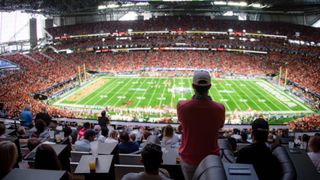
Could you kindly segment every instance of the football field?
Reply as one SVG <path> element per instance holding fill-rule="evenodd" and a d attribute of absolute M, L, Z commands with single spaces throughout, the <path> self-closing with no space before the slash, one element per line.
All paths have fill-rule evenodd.
<path fill-rule="evenodd" d="M 190 99 L 193 94 L 193 90 L 191 86 L 192 82 L 192 78 L 175 77 L 177 78 L 167 77 L 112 77 L 102 76 L 84 84 L 80 87 L 69 92 L 54 103 L 54 106 L 76 108 L 83 108 L 102 109 L 106 107 L 119 107 L 127 109 L 138 108 L 161 109 L 165 108 L 174 109 L 179 100 Z M 245 112 L 252 111 L 273 114 L 290 114 L 313 113 L 310 108 L 294 97 L 280 90 L 265 80 L 259 79 L 213 79 L 210 91 L 210 96 L 216 101 L 224 104 L 228 113 L 235 112 Z"/>

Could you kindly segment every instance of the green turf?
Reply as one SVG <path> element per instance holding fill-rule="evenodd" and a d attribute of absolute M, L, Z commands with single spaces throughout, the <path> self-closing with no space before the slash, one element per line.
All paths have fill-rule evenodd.
<path fill-rule="evenodd" d="M 107 82 L 98 87 L 90 93 L 85 94 L 81 99 L 74 101 L 66 100 L 83 88 L 83 87 L 75 90 L 69 93 L 53 104 L 59 106 L 94 108 L 101 108 L 108 106 L 130 108 L 144 107 L 159 108 L 175 108 L 178 101 L 191 98 L 193 94 L 191 86 L 191 78 L 184 78 L 132 77 L 99 77 L 108 79 Z M 267 112 L 271 114 L 308 113 L 312 112 L 309 108 L 295 98 L 287 94 L 276 88 L 266 81 L 261 79 L 213 79 L 210 91 L 210 96 L 216 101 L 220 102 L 225 105 L 226 109 L 229 113 L 234 111 L 243 112 L 250 110 L 262 112 Z M 90 83 L 84 86 L 90 86 Z"/>

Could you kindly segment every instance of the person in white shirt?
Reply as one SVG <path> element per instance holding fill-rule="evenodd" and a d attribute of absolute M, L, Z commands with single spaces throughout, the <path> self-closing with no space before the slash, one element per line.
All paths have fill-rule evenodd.
<path fill-rule="evenodd" d="M 108 128 L 104 127 L 101 127 L 101 132 L 97 140 L 99 143 L 105 143 L 106 140 L 108 136 Z"/>
<path fill-rule="evenodd" d="M 118 132 L 116 130 L 112 130 L 114 131 L 111 131 L 109 136 L 106 138 L 105 143 L 116 143 L 114 142 L 119 143 L 118 136 Z"/>
<path fill-rule="evenodd" d="M 179 141 L 179 140 L 178 136 L 174 133 L 174 130 L 172 126 L 171 125 L 167 125 L 164 129 L 162 143 L 160 144 L 164 146 L 171 145 L 169 146 L 178 145 Z"/>
<path fill-rule="evenodd" d="M 309 146 L 310 152 L 308 152 L 308 155 L 311 160 L 319 173 L 320 171 L 320 136 L 313 136 L 309 141 Z"/>

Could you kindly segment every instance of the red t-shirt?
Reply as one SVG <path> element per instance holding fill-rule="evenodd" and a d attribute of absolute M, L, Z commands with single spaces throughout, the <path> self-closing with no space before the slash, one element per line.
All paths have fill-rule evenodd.
<path fill-rule="evenodd" d="M 83 137 L 86 130 L 83 128 L 81 128 L 78 132 L 78 139 L 81 139 Z"/>
<path fill-rule="evenodd" d="M 218 133 L 219 129 L 223 127 L 225 119 L 225 109 L 223 105 L 208 99 L 206 100 L 201 100 L 193 99 L 191 100 L 180 101 L 177 106 L 177 110 L 178 118 L 182 127 L 182 141 L 181 145 L 179 149 L 179 153 L 183 161 L 191 165 L 198 165 L 204 157 L 205 158 L 207 155 L 212 154 L 219 155 L 219 148 L 217 143 Z"/>

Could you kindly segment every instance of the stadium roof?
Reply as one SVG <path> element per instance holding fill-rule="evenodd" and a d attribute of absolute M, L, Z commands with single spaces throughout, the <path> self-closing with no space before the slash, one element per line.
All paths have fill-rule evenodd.
<path fill-rule="evenodd" d="M 294 14 L 320 14 L 320 0 L 134 0 L 128 1 L 120 0 L 116 1 L 94 0 L 27 0 L 23 1 L 19 0 L 0 0 L 0 11 L 6 11 L 23 10 L 27 12 L 46 14 L 62 15 L 103 13 L 109 11 L 118 12 L 116 11 L 162 12 L 182 12 L 186 13 L 191 12 L 219 12 L 231 10 L 235 10 L 240 12 L 263 13 Z"/>

